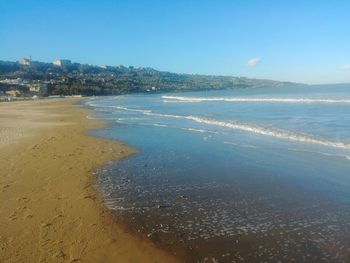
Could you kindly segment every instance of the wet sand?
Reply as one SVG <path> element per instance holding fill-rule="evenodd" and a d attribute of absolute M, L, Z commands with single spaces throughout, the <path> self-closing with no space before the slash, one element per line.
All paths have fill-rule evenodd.
<path fill-rule="evenodd" d="M 98 121 L 88 120 L 85 116 L 90 112 L 77 106 L 79 99 L 65 99 L 63 100 L 47 100 L 0 103 L 0 251 L 0 262 L 177 262 L 175 258 L 154 246 L 151 242 L 137 237 L 128 232 L 121 226 L 104 206 L 93 186 L 92 174 L 97 167 L 109 161 L 126 157 L 135 151 L 119 142 L 102 139 L 86 135 L 88 130 L 102 128 L 104 124 Z"/>

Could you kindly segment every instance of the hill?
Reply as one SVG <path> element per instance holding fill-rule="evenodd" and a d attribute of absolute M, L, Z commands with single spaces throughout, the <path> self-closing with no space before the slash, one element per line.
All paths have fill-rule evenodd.
<path fill-rule="evenodd" d="M 5 61 L 0 61 L 0 91 L 19 90 L 22 96 L 37 93 L 44 95 L 72 95 L 76 94 L 89 95 L 113 95 L 142 92 L 161 92 L 206 89 L 220 89 L 243 88 L 253 87 L 256 88 L 269 86 L 270 87 L 279 87 L 289 85 L 295 85 L 296 83 L 257 79 L 252 79 L 241 77 L 188 74 L 180 74 L 156 70 L 151 68 L 140 68 L 120 66 L 100 66 L 76 63 L 73 63 L 68 60 L 58 60 L 53 63 L 49 63 L 34 61 L 25 58 L 24 60 L 15 62 Z"/>

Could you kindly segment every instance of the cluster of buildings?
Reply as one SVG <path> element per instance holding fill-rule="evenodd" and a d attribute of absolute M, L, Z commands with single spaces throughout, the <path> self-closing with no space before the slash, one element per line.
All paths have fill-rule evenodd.
<path fill-rule="evenodd" d="M 55 66 L 64 67 L 62 66 L 67 66 L 71 65 L 71 61 L 70 60 L 62 59 L 57 59 L 59 60 L 55 60 L 51 63 L 54 64 Z"/>
<path fill-rule="evenodd" d="M 26 80 L 19 78 L 14 79 L 6 79 L 0 80 L 0 85 L 2 84 L 12 88 L 6 91 L 0 91 L 0 97 L 8 96 L 9 97 L 17 97 L 23 95 L 24 91 L 26 91 L 35 96 L 40 95 L 42 96 L 47 95 L 49 82 L 37 81 L 32 81 Z M 69 60 L 65 59 L 57 59 L 52 62 L 52 64 L 58 67 L 62 67 L 71 65 L 73 63 Z M 29 56 L 18 61 L 20 65 L 27 66 L 31 66 L 33 63 L 32 58 L 33 57 Z"/>
<path fill-rule="evenodd" d="M 52 62 L 52 64 L 59 67 L 68 66 L 72 64 L 73 63 L 69 60 L 65 59 L 57 59 Z M 24 58 L 20 60 L 19 59 L 19 64 L 23 65 L 28 66 L 32 65 L 32 58 L 30 55 L 28 58 Z"/>
<path fill-rule="evenodd" d="M 28 58 L 24 58 L 19 61 L 20 64 L 23 65 L 30 66 L 32 62 L 31 57 L 31 56 Z"/>
<path fill-rule="evenodd" d="M 17 79 L 8 79 L 0 80 L 0 83 L 12 85 L 27 86 L 29 85 L 29 81 L 28 80 L 24 80 L 20 78 L 15 78 Z"/>
<path fill-rule="evenodd" d="M 23 91 L 24 90 L 28 90 L 31 94 L 36 95 L 46 95 L 48 91 L 48 84 L 50 83 L 44 82 L 34 81 L 24 80 L 20 78 L 16 78 L 18 79 L 8 79 L 0 80 L 0 85 L 3 84 L 12 88 L 6 91 L 1 91 L 0 96 L 4 96 L 17 97 L 22 95 Z"/>

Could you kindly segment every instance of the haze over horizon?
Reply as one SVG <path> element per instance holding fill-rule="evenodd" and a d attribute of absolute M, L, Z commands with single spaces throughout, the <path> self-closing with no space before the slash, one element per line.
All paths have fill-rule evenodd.
<path fill-rule="evenodd" d="M 278 1 L 269 1 L 269 5 L 256 0 L 230 2 L 225 0 L 216 2 L 204 1 L 134 1 L 76 1 L 25 1 L 15 0 L 0 3 L 0 9 L 4 10 L 0 20 L 0 60 L 16 60 L 31 55 L 34 60 L 50 62 L 58 58 L 66 58 L 76 62 L 101 65 L 128 65 L 154 68 L 158 70 L 180 73 L 190 73 L 216 75 L 229 75 L 299 82 L 314 84 L 350 82 L 350 18 L 348 14 L 350 2 L 344 0 L 331 2 L 319 1 L 294 1 L 289 3 Z"/>

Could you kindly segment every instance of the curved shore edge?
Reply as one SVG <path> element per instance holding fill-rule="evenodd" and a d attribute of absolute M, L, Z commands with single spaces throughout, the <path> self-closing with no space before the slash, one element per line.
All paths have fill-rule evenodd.
<path fill-rule="evenodd" d="M 123 158 L 136 151 L 120 142 L 93 137 L 86 134 L 88 130 L 102 128 L 106 125 L 100 121 L 87 119 L 90 110 L 76 106 L 80 99 L 62 99 L 60 100 L 45 100 L 4 103 L 0 104 L 0 236 L 0 262 L 158 262 L 178 262 L 177 258 L 154 246 L 150 241 L 134 236 L 121 227 L 105 206 L 93 186 L 93 178 L 92 173 L 96 167 L 110 161 Z"/>

